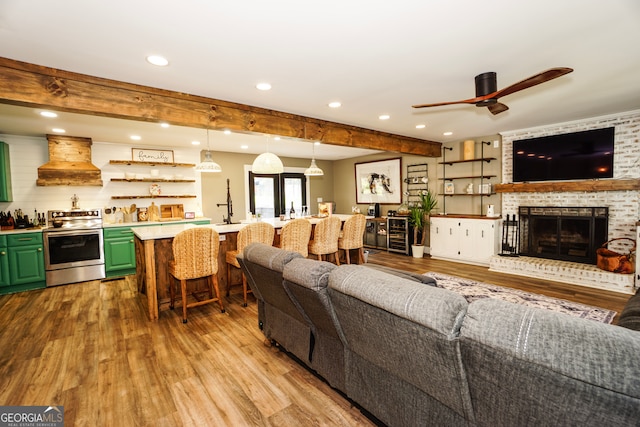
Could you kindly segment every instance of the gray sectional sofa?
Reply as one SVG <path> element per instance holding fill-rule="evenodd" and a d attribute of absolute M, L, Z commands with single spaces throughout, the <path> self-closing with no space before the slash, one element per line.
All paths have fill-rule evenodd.
<path fill-rule="evenodd" d="M 568 426 L 640 425 L 640 333 L 620 327 L 490 299 L 479 300 L 470 304 L 459 294 L 430 285 L 428 278 L 394 270 L 363 265 L 345 265 L 338 267 L 330 263 L 307 259 L 271 246 L 253 244 L 246 248 L 239 261 L 258 300 L 260 321 L 266 337 L 276 342 L 328 382 L 388 426 Z"/>

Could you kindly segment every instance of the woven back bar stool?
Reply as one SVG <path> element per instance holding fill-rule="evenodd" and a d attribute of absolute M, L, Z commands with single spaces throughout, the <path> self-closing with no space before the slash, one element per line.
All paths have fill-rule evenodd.
<path fill-rule="evenodd" d="M 236 250 L 227 251 L 226 256 L 227 278 L 227 290 L 226 295 L 229 296 L 231 287 L 242 284 L 243 288 L 244 307 L 247 307 L 247 295 L 253 291 L 248 287 L 244 273 L 242 273 L 242 280 L 238 283 L 231 283 L 231 267 L 241 269 L 237 259 L 237 255 L 243 252 L 245 247 L 252 243 L 262 243 L 271 246 L 273 243 L 275 230 L 271 224 L 264 222 L 258 222 L 256 223 L 251 223 L 239 230 L 237 237 Z"/>
<path fill-rule="evenodd" d="M 308 248 L 310 254 L 317 255 L 318 260 L 322 260 L 323 255 L 327 256 L 332 254 L 337 265 L 340 265 L 338 254 L 338 240 L 340 236 L 340 231 L 342 224 L 341 220 L 337 217 L 327 217 L 316 224 L 313 233 L 313 238 L 309 243 Z"/>
<path fill-rule="evenodd" d="M 363 251 L 364 243 L 364 235 L 366 224 L 366 217 L 362 214 L 355 214 L 345 221 L 343 227 L 341 235 L 338 241 L 338 247 L 345 252 L 346 263 L 350 265 L 350 250 L 354 249 L 358 249 L 358 263 L 364 263 L 364 257 Z"/>
<path fill-rule="evenodd" d="M 219 236 L 217 232 L 211 228 L 205 227 L 196 227 L 179 232 L 174 238 L 172 245 L 174 260 L 169 263 L 169 272 L 180 284 L 182 299 L 183 323 L 187 323 L 187 309 L 214 302 L 218 302 L 220 309 L 224 313 L 223 303 L 220 297 L 217 274 L 218 270 Z M 188 302 L 187 287 L 187 281 L 194 279 L 202 278 L 207 277 L 208 288 L 204 290 L 191 292 L 195 302 Z M 170 284 L 170 309 L 174 308 L 176 295 L 174 283 Z M 205 299 L 201 296 L 206 293 Z"/>
<path fill-rule="evenodd" d="M 297 252 L 306 258 L 308 255 L 308 248 L 312 227 L 310 221 L 302 218 L 298 218 L 288 222 L 282 227 L 280 237 L 280 248 L 290 251 Z"/>

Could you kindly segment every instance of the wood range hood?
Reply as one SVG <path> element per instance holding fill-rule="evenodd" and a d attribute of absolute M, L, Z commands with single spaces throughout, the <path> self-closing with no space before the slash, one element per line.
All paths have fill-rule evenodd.
<path fill-rule="evenodd" d="M 101 178 L 101 170 L 91 163 L 91 152 L 92 140 L 89 138 L 53 135 L 46 135 L 48 141 L 49 161 L 38 168 L 38 173 L 37 186 L 102 186 L 103 182 Z"/>

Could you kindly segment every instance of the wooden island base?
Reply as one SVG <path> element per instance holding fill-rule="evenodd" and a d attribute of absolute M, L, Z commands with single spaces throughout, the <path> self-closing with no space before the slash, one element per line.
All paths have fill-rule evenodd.
<path fill-rule="evenodd" d="M 176 285 L 175 279 L 169 274 L 169 263 L 173 260 L 172 243 L 174 238 L 167 238 L 141 241 L 137 236 L 135 240 L 136 262 L 136 276 L 140 300 L 150 320 L 157 320 L 159 312 L 169 309 L 170 299 L 170 284 Z M 227 233 L 221 236 L 220 247 L 218 258 L 218 279 L 221 296 L 226 295 L 228 284 L 226 270 L 226 253 L 228 249 L 232 250 L 236 248 L 237 233 Z M 189 281 L 188 286 L 194 290 L 207 289 L 207 282 L 204 278 Z M 237 283 L 241 282 L 241 274 L 239 269 L 231 268 L 231 283 Z"/>

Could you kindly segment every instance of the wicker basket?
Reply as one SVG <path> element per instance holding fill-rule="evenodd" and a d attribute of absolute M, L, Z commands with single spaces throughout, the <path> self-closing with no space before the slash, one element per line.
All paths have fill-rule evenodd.
<path fill-rule="evenodd" d="M 601 247 L 596 250 L 597 260 L 597 267 L 603 270 L 623 274 L 633 274 L 635 271 L 634 260 L 636 247 L 636 243 L 633 239 L 627 238 L 615 238 L 604 243 Z M 633 245 L 628 254 L 621 254 L 607 248 L 608 244 L 618 240 L 627 240 L 632 241 Z"/>

